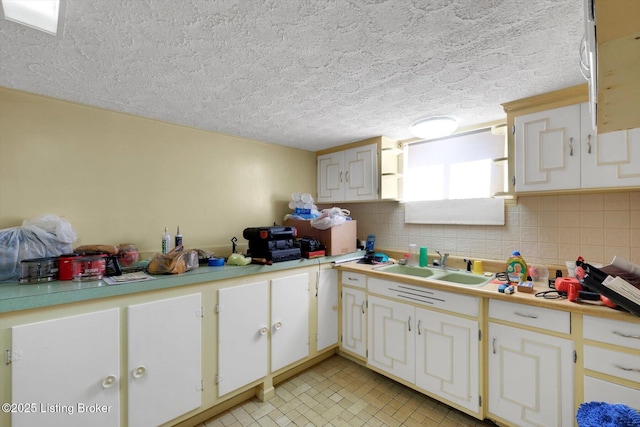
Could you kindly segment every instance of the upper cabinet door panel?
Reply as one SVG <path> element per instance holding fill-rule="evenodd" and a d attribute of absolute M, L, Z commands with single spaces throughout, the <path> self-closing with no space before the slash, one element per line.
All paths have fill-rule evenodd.
<path fill-rule="evenodd" d="M 377 199 L 377 144 L 373 144 L 365 146 L 351 149 L 345 152 L 346 178 L 345 198 L 347 201 L 352 200 L 372 200 Z"/>
<path fill-rule="evenodd" d="M 329 201 L 338 200 L 344 198 L 344 190 L 343 153 L 334 153 L 318 156 L 317 161 L 318 196 L 316 201 Z"/>
<path fill-rule="evenodd" d="M 539 191 L 565 189 L 580 189 L 580 134 L 581 130 L 580 105 L 572 105 L 515 117 L 515 149 L 516 191 Z"/>
<path fill-rule="evenodd" d="M 585 103 L 581 105 L 583 118 L 582 123 L 582 188 L 593 188 L 629 186 L 640 186 L 640 128 L 598 134 L 594 131 L 588 118 L 588 105 Z"/>

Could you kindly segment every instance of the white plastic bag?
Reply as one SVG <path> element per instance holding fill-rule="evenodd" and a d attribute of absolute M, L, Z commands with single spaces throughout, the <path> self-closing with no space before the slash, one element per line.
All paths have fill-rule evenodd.
<path fill-rule="evenodd" d="M 0 281 L 13 280 L 19 278 L 19 266 L 21 261 L 26 259 L 57 256 L 72 252 L 72 244 L 76 241 L 77 236 L 75 231 L 68 222 L 52 214 L 48 214 L 32 220 L 24 220 L 22 226 L 0 230 Z"/>
<path fill-rule="evenodd" d="M 319 217 L 315 219 L 310 220 L 311 226 L 317 229 L 324 230 L 331 228 L 331 227 L 343 224 L 347 219 L 350 214 L 350 211 L 336 207 L 328 209 L 323 209 Z"/>

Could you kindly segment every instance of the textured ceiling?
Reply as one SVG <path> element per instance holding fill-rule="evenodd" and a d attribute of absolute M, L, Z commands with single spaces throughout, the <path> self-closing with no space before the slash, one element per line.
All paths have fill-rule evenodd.
<path fill-rule="evenodd" d="M 56 37 L 0 19 L 0 86 L 190 126 L 314 151 L 379 135 L 402 140 L 410 138 L 409 125 L 425 115 L 455 115 L 462 127 L 505 118 L 500 103 L 582 83 L 578 50 L 583 31 L 583 0 L 257 0 L 67 0 L 64 36 Z"/>

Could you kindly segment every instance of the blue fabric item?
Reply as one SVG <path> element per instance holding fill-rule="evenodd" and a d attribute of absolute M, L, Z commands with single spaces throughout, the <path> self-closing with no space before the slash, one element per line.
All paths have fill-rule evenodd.
<path fill-rule="evenodd" d="M 587 402 L 581 404 L 577 412 L 576 418 L 579 427 L 640 427 L 640 413 L 636 410 L 624 404 L 611 404 L 603 402 Z"/>

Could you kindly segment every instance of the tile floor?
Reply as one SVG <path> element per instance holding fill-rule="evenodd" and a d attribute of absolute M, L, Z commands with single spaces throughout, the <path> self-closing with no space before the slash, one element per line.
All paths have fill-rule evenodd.
<path fill-rule="evenodd" d="M 275 390 L 276 396 L 265 403 L 255 398 L 213 417 L 197 427 L 214 427 L 317 426 L 362 426 L 371 427 L 390 426 L 439 426 L 456 427 L 495 426 L 490 422 L 482 422 L 436 401 L 338 355 L 334 355 L 321 363 L 276 386 Z"/>

